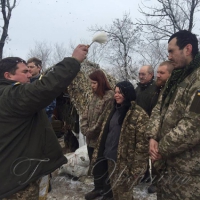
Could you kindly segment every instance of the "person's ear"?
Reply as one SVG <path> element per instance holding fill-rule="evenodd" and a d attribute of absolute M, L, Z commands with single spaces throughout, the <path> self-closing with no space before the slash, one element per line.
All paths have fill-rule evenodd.
<path fill-rule="evenodd" d="M 41 73 L 42 68 L 39 64 L 37 67 L 38 67 L 40 71 Z"/>
<path fill-rule="evenodd" d="M 192 55 L 192 45 L 191 44 L 187 44 L 185 47 L 185 51 L 187 56 Z"/>
<path fill-rule="evenodd" d="M 12 77 L 10 72 L 5 72 L 4 75 L 5 79 L 9 79 L 10 81 L 11 77 Z"/>

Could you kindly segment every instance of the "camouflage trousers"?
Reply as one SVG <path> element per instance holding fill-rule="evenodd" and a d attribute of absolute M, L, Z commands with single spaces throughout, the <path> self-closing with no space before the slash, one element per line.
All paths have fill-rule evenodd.
<path fill-rule="evenodd" d="M 160 200 L 199 200 L 200 194 L 200 176 L 192 176 L 187 174 L 179 173 L 176 172 L 172 170 L 169 170 L 158 180 L 157 185 L 158 189 L 157 194 L 157 199 Z"/>
<path fill-rule="evenodd" d="M 110 176 L 110 181 L 113 194 L 113 200 L 133 200 L 133 189 L 130 190 L 127 184 L 124 181 L 122 185 L 115 185 L 115 182 L 116 178 L 114 181 L 114 176 L 112 175 L 115 163 L 109 160 L 108 161 L 108 172 Z"/>
<path fill-rule="evenodd" d="M 22 190 L 21 190 L 14 194 L 9 196 L 9 197 L 1 199 L 4 200 L 38 200 L 39 198 L 39 181 L 35 181 L 35 182 L 30 183 L 27 187 Z"/>

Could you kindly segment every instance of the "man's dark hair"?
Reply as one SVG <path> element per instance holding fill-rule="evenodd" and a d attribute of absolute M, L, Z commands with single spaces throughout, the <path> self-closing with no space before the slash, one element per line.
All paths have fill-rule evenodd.
<path fill-rule="evenodd" d="M 191 44 L 192 46 L 192 54 L 193 58 L 195 57 L 199 50 L 198 49 L 198 41 L 196 35 L 190 32 L 190 31 L 185 30 L 181 30 L 175 33 L 169 38 L 168 43 L 174 38 L 178 39 L 176 43 L 179 48 L 180 49 L 182 50 L 186 45 Z"/>
<path fill-rule="evenodd" d="M 37 67 L 41 67 L 42 69 L 42 61 L 39 59 L 35 57 L 31 57 L 33 58 L 28 59 L 27 64 L 33 62 Z"/>
<path fill-rule="evenodd" d="M 16 70 L 18 69 L 17 64 L 19 63 L 23 63 L 27 64 L 25 63 L 27 62 L 22 59 L 18 57 L 9 57 L 2 59 L 0 62 L 0 76 L 1 80 L 3 77 L 3 79 L 5 78 L 4 75 L 5 72 L 8 72 L 14 75 Z"/>

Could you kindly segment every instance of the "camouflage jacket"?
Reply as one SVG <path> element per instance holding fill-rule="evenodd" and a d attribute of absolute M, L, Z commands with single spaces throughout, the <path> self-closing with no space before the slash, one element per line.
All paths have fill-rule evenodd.
<path fill-rule="evenodd" d="M 159 102 L 153 111 L 150 121 L 148 125 L 147 137 L 155 139 L 159 142 L 159 151 L 163 159 L 166 163 L 167 169 L 172 168 L 178 172 L 193 175 L 200 175 L 200 110 L 200 67 L 199 67 L 182 81 L 178 86 L 171 99 L 167 110 L 164 102 L 162 111 L 160 111 L 160 100 Z"/>
<path fill-rule="evenodd" d="M 104 121 L 105 117 L 106 110 L 109 109 L 112 105 L 114 96 L 114 92 L 112 90 L 108 90 L 105 94 L 101 100 L 97 95 L 93 94 L 92 98 L 81 118 L 81 131 L 86 137 L 87 145 L 94 148 L 96 146 L 96 142 L 98 138 L 101 131 L 102 125 Z"/>
<path fill-rule="evenodd" d="M 116 168 L 113 176 L 118 180 L 120 173 L 124 180 L 124 178 L 128 180 L 134 181 L 136 177 L 138 178 L 144 174 L 147 168 L 148 154 L 148 140 L 146 139 L 144 134 L 146 129 L 146 124 L 149 118 L 146 112 L 134 102 L 133 102 L 127 113 L 123 122 L 120 135 L 119 143 L 118 147 L 117 156 Z M 104 122 L 103 127 L 104 127 L 101 132 L 95 149 L 93 154 L 92 165 L 94 165 L 97 159 L 103 157 L 105 146 L 105 142 L 108 134 L 105 130 L 106 125 L 110 121 Z M 108 119 L 111 110 L 109 110 L 106 115 L 106 119 Z M 122 183 L 124 181 L 118 181 Z"/>

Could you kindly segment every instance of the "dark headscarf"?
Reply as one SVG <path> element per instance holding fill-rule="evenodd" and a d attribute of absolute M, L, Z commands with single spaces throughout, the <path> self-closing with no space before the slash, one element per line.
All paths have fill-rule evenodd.
<path fill-rule="evenodd" d="M 130 82 L 126 81 L 122 81 L 122 82 L 117 83 L 115 87 L 119 87 L 119 88 L 125 99 L 120 108 L 119 109 L 120 114 L 119 121 L 118 121 L 120 125 L 122 124 L 127 112 L 131 105 L 131 101 L 135 101 L 136 99 L 136 93 L 134 87 Z M 117 104 L 115 100 L 115 105 L 116 107 L 121 106 Z"/>

